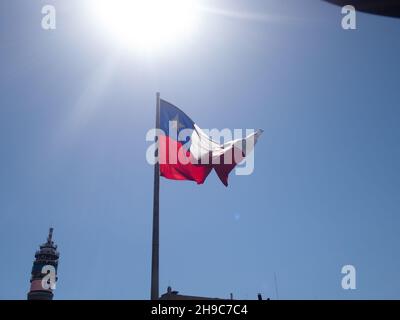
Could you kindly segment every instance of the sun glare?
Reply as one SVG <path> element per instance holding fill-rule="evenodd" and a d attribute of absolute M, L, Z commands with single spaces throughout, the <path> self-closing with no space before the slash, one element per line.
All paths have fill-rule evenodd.
<path fill-rule="evenodd" d="M 91 3 L 90 10 L 94 13 L 95 17 L 106 33 L 121 44 L 133 49 L 145 49 L 152 50 L 167 46 L 176 45 L 186 37 L 190 36 L 194 29 L 197 18 L 197 14 L 194 0 L 96 0 Z"/>

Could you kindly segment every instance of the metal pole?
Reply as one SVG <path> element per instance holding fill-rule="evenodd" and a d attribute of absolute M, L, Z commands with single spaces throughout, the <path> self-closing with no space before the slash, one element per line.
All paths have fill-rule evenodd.
<path fill-rule="evenodd" d="M 154 180 L 153 203 L 153 220 L 152 243 L 152 260 L 151 283 L 151 300 L 157 300 L 159 297 L 159 188 L 160 176 L 158 156 L 159 154 L 159 142 L 158 133 L 157 131 L 156 144 L 156 150 L 155 152 L 156 162 L 154 166 Z M 160 93 L 156 93 L 156 129 L 160 129 Z"/>

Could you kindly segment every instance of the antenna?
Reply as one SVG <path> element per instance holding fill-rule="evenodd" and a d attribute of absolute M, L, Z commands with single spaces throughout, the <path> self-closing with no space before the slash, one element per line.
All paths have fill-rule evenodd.
<path fill-rule="evenodd" d="M 54 228 L 52 226 L 49 230 L 49 234 L 47 240 L 48 243 L 51 243 L 52 241 L 53 232 Z"/>
<path fill-rule="evenodd" d="M 274 272 L 274 279 L 276 295 L 276 299 L 279 300 L 278 288 L 278 284 L 277 279 L 276 272 Z"/>

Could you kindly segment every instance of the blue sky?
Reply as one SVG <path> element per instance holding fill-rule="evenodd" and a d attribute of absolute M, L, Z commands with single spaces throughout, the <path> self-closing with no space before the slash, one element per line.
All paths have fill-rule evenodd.
<path fill-rule="evenodd" d="M 155 91 L 178 106 L 203 128 L 263 128 L 265 132 L 255 148 L 255 173 L 250 176 L 230 176 L 230 187 L 225 188 L 213 172 L 201 187 L 194 183 L 161 180 L 160 292 L 165 292 L 168 285 L 184 294 L 217 297 L 256 298 L 258 292 L 275 300 L 274 272 L 277 276 L 279 299 L 400 299 L 399 255 L 400 155 L 399 20 L 363 14 L 357 14 L 357 30 L 345 31 L 341 28 L 341 9 L 321 1 L 224 1 L 202 1 L 206 5 L 243 15 L 202 13 L 197 33 L 178 46 L 147 55 L 119 47 L 92 22 L 81 1 L 38 1 L 6 0 L 0 2 L 0 91 L 0 285 L 0 299 L 25 299 L 29 286 L 30 271 L 35 250 L 45 241 L 49 226 L 55 226 L 54 237 L 61 254 L 55 299 L 148 299 L 150 294 L 152 194 L 152 167 L 146 163 L 146 132 L 154 126 Z M 41 29 L 41 9 L 44 4 L 55 4 L 57 11 L 57 30 L 48 32 Z M 341 268 L 347 264 L 355 265 L 357 272 L 357 290 L 343 290 Z"/>

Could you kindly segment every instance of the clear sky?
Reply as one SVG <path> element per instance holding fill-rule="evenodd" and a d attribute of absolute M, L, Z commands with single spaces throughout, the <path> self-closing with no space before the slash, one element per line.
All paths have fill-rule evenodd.
<path fill-rule="evenodd" d="M 109 37 L 93 20 L 83 1 L 1 0 L 0 5 L 0 286 L 0 299 L 26 299 L 34 252 L 45 241 L 49 226 L 55 227 L 54 239 L 59 246 L 60 258 L 56 299 L 148 299 L 150 294 L 151 235 L 153 169 L 146 161 L 146 132 L 155 125 L 155 92 L 182 109 L 202 128 L 261 128 L 266 130 L 255 149 L 255 172 L 249 176 L 232 176 L 227 189 L 212 172 L 204 185 L 161 179 L 160 293 L 165 292 L 168 285 L 184 294 L 217 297 L 256 298 L 258 291 L 265 297 L 277 298 L 274 277 L 276 272 L 279 299 L 329 299 L 400 298 L 400 215 L 400 129 L 399 90 L 400 20 L 358 13 L 356 30 L 341 29 L 341 8 L 315 0 L 300 1 L 222 0 L 200 2 L 214 9 L 200 12 L 197 28 L 191 37 L 174 46 L 147 53 L 126 49 Z M 46 31 L 41 28 L 41 9 L 44 4 L 54 4 L 57 10 L 57 30 Z M 341 289 L 341 267 L 347 264 L 355 265 L 357 290 Z"/>

